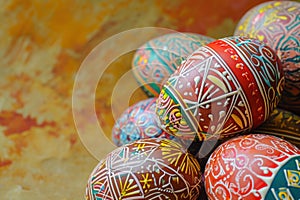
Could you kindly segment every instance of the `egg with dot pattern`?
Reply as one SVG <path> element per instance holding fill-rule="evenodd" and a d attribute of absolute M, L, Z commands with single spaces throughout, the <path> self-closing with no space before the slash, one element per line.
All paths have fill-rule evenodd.
<path fill-rule="evenodd" d="M 156 98 L 150 98 L 145 100 L 140 101 L 133 105 L 127 108 L 116 121 L 112 130 L 112 139 L 114 143 L 118 146 L 122 146 L 122 145 L 130 143 L 140 139 L 149 138 L 168 138 L 170 139 L 175 138 L 160 128 L 158 118 L 155 112 L 156 104 Z"/>
<path fill-rule="evenodd" d="M 282 100 L 280 101 L 279 106 L 296 114 L 300 115 L 300 41 L 300 3 L 295 1 L 270 1 L 258 5 L 249 10 L 241 19 L 238 24 L 235 31 L 235 35 L 245 36 L 259 39 L 276 51 L 282 62 L 283 66 L 284 74 L 286 81 L 282 96 Z"/>
<path fill-rule="evenodd" d="M 227 200 L 228 199 L 250 199 L 261 200 L 265 199 L 269 200 L 286 199 L 300 199 L 300 150 L 290 143 L 277 137 L 263 134 L 250 134 L 233 138 L 220 145 L 211 155 L 206 165 L 204 174 L 205 180 L 205 189 L 209 199 Z"/>
<path fill-rule="evenodd" d="M 267 119 L 280 100 L 284 79 L 280 60 L 272 49 L 260 41 L 243 37 L 235 36 L 219 39 L 200 48 L 193 53 L 182 64 L 170 77 L 163 87 L 156 104 L 156 112 L 159 117 L 162 128 L 172 135 L 178 136 L 193 140 L 195 138 L 201 141 L 214 137 L 221 139 L 238 133 L 245 132 L 257 127 Z"/>
<path fill-rule="evenodd" d="M 199 164 L 196 159 L 190 154 L 179 144 L 171 140 L 159 138 L 147 138 L 149 139 L 140 140 L 120 147 L 108 154 L 106 158 L 99 162 L 89 177 L 86 189 L 86 200 L 92 200 L 107 199 L 111 200 L 118 199 L 145 199 L 194 200 L 198 199 L 200 192 L 202 180 Z"/>
<path fill-rule="evenodd" d="M 210 37 L 199 34 L 193 33 L 179 33 L 172 33 L 163 35 L 155 38 L 147 42 L 138 49 L 135 54 L 133 59 L 132 66 L 134 76 L 139 84 L 146 93 L 150 97 L 158 96 L 160 92 L 161 87 L 164 82 L 175 70 L 186 57 L 201 46 L 202 46 L 211 42 L 215 40 Z"/>

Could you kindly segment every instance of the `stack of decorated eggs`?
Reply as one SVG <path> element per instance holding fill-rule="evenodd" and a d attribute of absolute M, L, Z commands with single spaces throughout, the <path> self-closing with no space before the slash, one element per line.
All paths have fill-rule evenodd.
<path fill-rule="evenodd" d="M 151 40 L 146 43 L 136 52 L 132 63 L 134 76 L 149 98 L 130 107 L 120 116 L 112 130 L 112 140 L 119 147 L 100 161 L 89 177 L 85 197 L 90 200 L 145 199 L 179 199 L 275 199 L 300 199 L 300 116 L 300 43 L 300 3 L 288 1 L 271 1 L 259 5 L 248 11 L 240 21 L 233 36 L 220 39 L 216 39 L 193 33 L 177 33 L 167 34 Z"/>

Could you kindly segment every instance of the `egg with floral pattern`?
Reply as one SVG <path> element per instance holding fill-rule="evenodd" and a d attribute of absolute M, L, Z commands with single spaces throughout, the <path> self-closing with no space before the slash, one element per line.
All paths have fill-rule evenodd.
<path fill-rule="evenodd" d="M 284 84 L 284 80 L 281 63 L 277 55 L 271 48 L 260 41 L 238 36 L 234 36 L 220 39 L 201 47 L 189 56 L 181 65 L 170 77 L 164 85 L 160 94 L 157 100 L 157 110 L 156 111 L 161 123 L 161 127 L 170 134 L 192 140 L 196 139 L 202 141 L 212 138 L 222 139 L 242 132 L 246 132 L 257 127 L 265 121 L 279 102 L 282 90 Z"/>
<path fill-rule="evenodd" d="M 164 131 L 160 128 L 158 118 L 155 112 L 156 106 L 156 98 L 150 98 L 145 100 L 140 101 L 126 109 L 116 121 L 112 130 L 112 139 L 114 143 L 118 146 L 122 146 L 122 145 L 130 143 L 140 139 L 147 138 L 168 138 L 170 139 L 175 138 Z"/>
<path fill-rule="evenodd" d="M 274 49 L 280 58 L 283 65 L 284 75 L 286 80 L 286 84 L 284 88 L 282 98 L 279 104 L 279 106 L 296 114 L 300 115 L 300 41 L 300 2 L 292 1 L 270 1 L 258 5 L 249 10 L 242 18 L 239 22 L 237 26 L 234 34 L 237 35 L 250 37 L 259 39 Z"/>
<path fill-rule="evenodd" d="M 156 97 L 160 94 L 161 87 L 164 82 L 175 70 L 181 62 L 183 60 L 194 51 L 200 47 L 215 40 L 210 37 L 199 34 L 193 33 L 183 33 L 177 32 L 163 35 L 155 38 L 147 42 L 138 49 L 135 54 L 133 59 L 132 66 L 134 76 L 139 84 L 149 97 L 157 96 Z"/>
<path fill-rule="evenodd" d="M 212 153 L 206 165 L 204 174 L 205 180 L 205 188 L 209 199 L 227 200 L 228 199 L 251 199 L 259 200 L 266 199 L 270 200 L 285 199 L 300 199 L 300 150 L 290 143 L 277 137 L 263 134 L 250 134 L 233 138 L 222 144 Z"/>
<path fill-rule="evenodd" d="M 92 200 L 107 199 L 111 200 L 118 199 L 150 199 L 189 200 L 197 200 L 200 193 L 202 178 L 198 161 L 179 144 L 171 140 L 160 138 L 148 138 L 131 143 L 118 148 L 106 156 L 95 168 L 89 177 L 86 189 L 86 200 Z"/>

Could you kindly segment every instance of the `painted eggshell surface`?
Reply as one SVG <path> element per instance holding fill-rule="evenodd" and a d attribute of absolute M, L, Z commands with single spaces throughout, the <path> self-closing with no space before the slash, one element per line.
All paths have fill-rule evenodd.
<path fill-rule="evenodd" d="M 270 134 L 284 139 L 288 141 L 299 148 L 300 148 L 300 116 L 297 115 L 285 110 L 277 108 L 273 111 L 268 119 L 260 126 L 252 131 L 254 133 L 259 133 Z"/>
<path fill-rule="evenodd" d="M 300 41 L 300 2 L 292 1 L 270 1 L 256 6 L 247 12 L 239 22 L 234 34 L 237 35 L 246 36 L 256 38 L 264 42 L 276 51 L 282 62 L 286 82 L 283 93 L 281 103 L 280 101 L 279 106 L 296 114 L 300 115 Z"/>
<path fill-rule="evenodd" d="M 131 143 L 118 148 L 112 152 L 103 160 L 98 164 L 91 174 L 88 181 L 86 192 L 86 199 L 91 200 L 95 200 L 104 199 L 108 200 L 123 199 L 158 199 L 181 200 L 187 199 L 196 200 L 200 192 L 202 180 L 201 178 L 200 167 L 196 159 L 190 154 L 186 152 L 182 146 L 175 142 L 167 139 L 157 138 L 150 138 Z"/>
<path fill-rule="evenodd" d="M 196 50 L 171 76 L 163 87 L 157 102 L 157 113 L 160 119 L 162 128 L 173 135 L 194 139 L 196 134 L 200 141 L 213 137 L 223 138 L 255 128 L 265 121 L 278 103 L 280 98 L 284 80 L 281 63 L 273 50 L 259 41 L 250 39 L 243 37 L 235 36 L 217 40 Z"/>
<path fill-rule="evenodd" d="M 251 134 L 233 138 L 222 144 L 213 152 L 208 161 L 205 170 L 205 187 L 207 195 L 211 199 L 225 200 L 230 199 L 242 199 L 257 200 L 264 199 L 268 200 L 287 199 L 300 199 L 300 150 L 288 142 L 282 139 L 276 137 L 263 134 Z"/>
<path fill-rule="evenodd" d="M 134 75 L 136 79 L 148 96 L 153 97 L 159 95 L 163 82 L 172 74 L 184 59 L 194 51 L 200 47 L 213 41 L 214 39 L 200 34 L 192 33 L 181 33 L 176 33 L 166 34 L 162 36 L 155 38 L 149 41 L 139 48 L 136 52 L 133 59 L 132 66 Z"/>
<path fill-rule="evenodd" d="M 147 138 L 174 138 L 159 127 L 159 123 L 158 118 L 155 112 L 156 106 L 156 98 L 148 98 L 150 99 L 143 100 L 126 109 L 122 114 L 117 120 L 112 130 L 112 139 L 114 143 L 118 146 L 122 146 L 122 145 L 130 143 L 140 139 Z"/>

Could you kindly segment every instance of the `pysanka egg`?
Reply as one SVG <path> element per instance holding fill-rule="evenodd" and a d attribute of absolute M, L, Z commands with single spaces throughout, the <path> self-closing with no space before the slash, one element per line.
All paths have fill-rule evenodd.
<path fill-rule="evenodd" d="M 300 148 L 300 116 L 297 115 L 283 109 L 278 108 L 273 111 L 268 119 L 261 125 L 257 128 L 251 131 L 254 133 L 259 133 L 270 134 L 284 139 L 295 145 L 299 148 Z"/>
<path fill-rule="evenodd" d="M 167 138 L 172 138 L 172 136 L 167 133 L 160 128 L 158 118 L 155 112 L 156 104 L 156 98 L 148 98 L 150 99 L 143 100 L 126 109 L 122 114 L 116 121 L 112 130 L 112 140 L 117 146 L 121 146 L 143 138 L 160 138 L 158 137 Z"/>
<path fill-rule="evenodd" d="M 204 174 L 205 180 L 205 188 L 209 199 L 228 200 L 226 199 L 272 200 L 287 199 L 285 200 L 300 199 L 300 151 L 298 148 L 286 141 L 277 137 L 263 134 L 251 134 L 233 138 L 222 144 L 212 153 L 206 165 Z"/>
<path fill-rule="evenodd" d="M 193 139 L 196 135 L 200 141 L 208 138 L 215 137 L 220 138 L 247 131 L 258 126 L 266 120 L 278 103 L 280 98 L 284 80 L 281 63 L 274 51 L 269 47 L 260 41 L 238 36 L 234 36 L 217 40 L 205 46 L 201 47 L 189 56 L 175 72 L 170 77 L 163 87 L 161 92 L 157 100 L 157 113 L 160 119 L 162 128 L 173 135 Z"/>
<path fill-rule="evenodd" d="M 258 5 L 247 12 L 239 22 L 234 34 L 249 37 L 256 38 L 264 42 L 269 46 L 276 51 L 282 62 L 286 83 L 283 91 L 282 98 L 279 104 L 279 106 L 296 114 L 300 115 L 300 41 L 300 2 L 292 1 L 270 1 Z"/>
<path fill-rule="evenodd" d="M 141 140 L 120 147 L 113 151 L 95 167 L 88 180 L 86 195 L 86 200 L 97 200 L 104 199 L 108 200 L 125 199 L 145 199 L 194 200 L 198 198 L 200 192 L 202 180 L 199 163 L 191 154 L 187 153 L 183 147 L 177 143 L 168 139 L 156 138 L 150 138 Z"/>
<path fill-rule="evenodd" d="M 133 72 L 134 76 L 145 92 L 151 97 L 155 96 L 157 97 L 160 92 L 163 83 L 175 70 L 181 62 L 184 59 L 190 54 L 201 46 L 202 46 L 215 40 L 214 39 L 200 34 L 192 33 L 176 33 L 166 34 L 151 40 L 146 43 L 137 50 L 134 56 L 132 64 Z"/>

